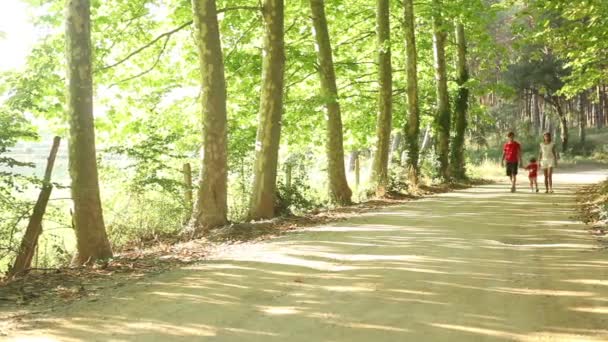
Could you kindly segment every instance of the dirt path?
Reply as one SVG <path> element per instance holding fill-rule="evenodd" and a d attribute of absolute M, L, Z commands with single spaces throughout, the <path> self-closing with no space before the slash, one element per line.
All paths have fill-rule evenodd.
<path fill-rule="evenodd" d="M 507 193 L 505 185 L 491 185 L 442 195 L 373 213 L 369 213 L 348 221 L 298 232 L 263 244 L 239 246 L 210 262 L 159 275 L 105 294 L 95 302 L 82 301 L 52 314 L 27 322 L 22 332 L 6 339 L 16 341 L 349 341 L 608 341 L 608 252 L 573 219 L 573 190 L 577 184 L 598 181 L 606 175 L 598 172 L 559 175 L 556 194 Z"/>

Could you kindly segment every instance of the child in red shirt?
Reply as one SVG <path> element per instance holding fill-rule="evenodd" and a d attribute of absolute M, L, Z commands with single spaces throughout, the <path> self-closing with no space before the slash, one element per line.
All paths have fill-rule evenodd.
<path fill-rule="evenodd" d="M 539 166 L 535 158 L 531 158 L 529 163 L 525 168 L 529 173 L 528 175 L 530 183 L 530 188 L 532 192 L 539 192 L 537 181 L 537 172 L 539 168 Z"/>

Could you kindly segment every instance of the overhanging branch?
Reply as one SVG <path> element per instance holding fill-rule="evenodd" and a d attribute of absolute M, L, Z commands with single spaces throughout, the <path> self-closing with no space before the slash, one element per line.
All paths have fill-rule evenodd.
<path fill-rule="evenodd" d="M 165 46 L 172 35 L 191 25 L 194 22 L 191 20 L 170 31 L 161 34 L 148 43 L 144 45 L 130 53 L 125 57 L 114 63 L 103 67 L 97 70 L 99 71 L 103 71 L 117 66 L 125 62 L 134 56 L 153 45 L 162 39 L 166 37 Z M 221 13 L 238 10 L 261 10 L 261 7 L 251 6 L 236 6 L 234 7 L 229 7 L 218 9 L 217 13 Z"/>
<path fill-rule="evenodd" d="M 125 62 L 134 56 L 138 54 L 147 48 L 153 45 L 164 37 L 168 40 L 170 36 L 192 24 L 192 21 L 189 21 L 170 31 L 164 33 L 158 36 L 154 39 L 148 43 L 132 52 L 122 59 L 110 65 L 105 66 L 98 70 L 103 71 L 117 66 Z"/>

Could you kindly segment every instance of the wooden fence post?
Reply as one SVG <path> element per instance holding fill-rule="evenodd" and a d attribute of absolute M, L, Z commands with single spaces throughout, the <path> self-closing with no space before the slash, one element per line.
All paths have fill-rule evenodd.
<path fill-rule="evenodd" d="M 51 175 L 60 142 L 60 138 L 55 136 L 50 154 L 48 158 L 41 191 L 34 208 L 20 246 L 18 255 L 13 265 L 8 274 L 9 278 L 17 276 L 27 271 L 31 266 L 32 259 L 37 249 L 38 239 L 42 232 L 42 221 L 52 190 L 53 186 L 51 182 Z"/>

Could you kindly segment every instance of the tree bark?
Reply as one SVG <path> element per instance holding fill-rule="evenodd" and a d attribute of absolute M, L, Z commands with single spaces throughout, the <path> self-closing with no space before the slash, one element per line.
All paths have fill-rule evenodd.
<path fill-rule="evenodd" d="M 325 102 L 327 114 L 326 116 L 327 124 L 327 142 L 326 149 L 328 164 L 328 172 L 330 196 L 332 201 L 342 205 L 351 203 L 352 192 L 347 183 L 344 163 L 343 132 L 340 108 L 338 100 L 338 96 L 332 52 L 323 0 L 310 0 L 313 25 L 313 32 L 317 48 L 317 53 L 319 68 L 319 72 L 321 87 L 321 94 Z"/>
<path fill-rule="evenodd" d="M 603 128 L 604 126 L 605 121 L 604 116 L 604 97 L 601 90 L 601 86 L 598 85 L 596 88 L 596 100 L 594 108 L 595 108 L 595 116 L 597 124 L 597 128 Z"/>
<path fill-rule="evenodd" d="M 568 131 L 568 126 L 566 114 L 563 109 L 563 107 L 560 101 L 559 97 L 555 96 L 553 98 L 553 103 L 556 109 L 558 115 L 560 126 L 560 133 L 562 152 L 566 153 L 568 146 L 568 140 L 569 142 L 568 136 L 569 132 Z"/>
<path fill-rule="evenodd" d="M 433 39 L 437 103 L 437 110 L 435 120 L 438 133 L 437 149 L 439 165 L 439 174 L 443 181 L 450 181 L 449 164 L 449 146 L 451 119 L 451 113 L 447 83 L 447 72 L 445 52 L 445 47 L 447 34 L 445 30 L 442 15 L 442 5 L 441 0 L 432 0 L 433 8 Z"/>
<path fill-rule="evenodd" d="M 419 179 L 419 163 L 420 147 L 419 142 L 420 128 L 419 105 L 418 82 L 417 59 L 417 52 L 415 36 L 415 17 L 414 13 L 413 0 L 404 0 L 405 39 L 407 62 L 407 87 L 408 119 L 405 129 L 406 133 L 406 141 L 408 153 L 407 166 L 408 177 L 411 184 L 417 186 Z"/>
<path fill-rule="evenodd" d="M 264 43 L 262 85 L 256 144 L 256 158 L 254 168 L 254 177 L 248 217 L 249 220 L 268 219 L 274 217 L 278 155 L 280 142 L 281 118 L 283 109 L 284 73 L 285 58 L 284 43 L 284 5 L 283 0 L 264 0 L 263 11 L 265 32 Z"/>
<path fill-rule="evenodd" d="M 583 148 L 586 141 L 586 119 L 585 106 L 586 98 L 585 93 L 581 93 L 578 98 L 578 109 L 577 107 L 578 115 L 578 130 L 579 140 Z"/>
<path fill-rule="evenodd" d="M 465 133 L 467 126 L 467 116 L 469 105 L 469 90 L 466 84 L 469 79 L 469 73 L 467 65 L 467 46 L 464 27 L 462 23 L 456 23 L 456 27 L 457 59 L 457 66 L 458 77 L 457 81 L 459 88 L 455 102 L 455 107 L 454 111 L 455 117 L 455 135 L 452 143 L 451 158 L 451 165 L 452 169 L 451 176 L 457 179 L 466 179 L 466 173 L 464 155 Z"/>
<path fill-rule="evenodd" d="M 530 123 L 531 124 L 533 120 L 532 115 L 532 92 L 526 89 L 524 98 L 525 100 L 525 108 L 526 122 Z"/>
<path fill-rule="evenodd" d="M 201 108 L 203 127 L 203 151 L 200 184 L 190 224 L 191 228 L 196 232 L 207 230 L 227 223 L 227 128 L 226 89 L 223 58 L 220 38 L 216 4 L 215 0 L 192 0 L 194 23 L 198 48 L 201 80 L 202 98 Z"/>
<path fill-rule="evenodd" d="M 378 66 L 379 66 L 378 73 L 379 86 L 377 128 L 377 147 L 373 163 L 373 167 L 372 178 L 376 188 L 376 196 L 381 197 L 385 196 L 388 184 L 388 165 L 390 149 L 390 139 L 392 124 L 392 73 L 391 52 L 390 29 L 390 5 L 389 0 L 377 0 L 377 23 L 376 28 L 377 32 Z"/>
<path fill-rule="evenodd" d="M 77 244 L 77 253 L 72 261 L 77 264 L 84 264 L 112 257 L 112 252 L 105 228 L 101 204 L 96 155 L 93 109 L 93 91 L 91 37 L 90 4 L 89 0 L 68 0 L 66 6 L 66 47 L 68 90 L 68 114 L 70 129 L 69 152 L 69 170 L 72 182 L 71 187 L 74 209 L 74 221 Z"/>
<path fill-rule="evenodd" d="M 540 111 L 539 98 L 538 93 L 537 95 L 534 91 L 532 94 L 533 106 L 533 123 L 534 131 L 536 134 L 540 134 L 542 130 L 541 127 Z"/>

